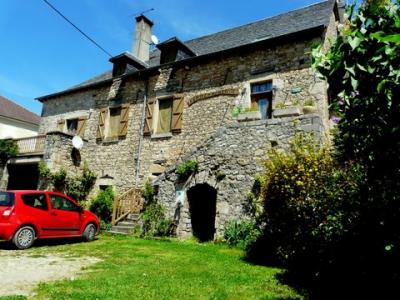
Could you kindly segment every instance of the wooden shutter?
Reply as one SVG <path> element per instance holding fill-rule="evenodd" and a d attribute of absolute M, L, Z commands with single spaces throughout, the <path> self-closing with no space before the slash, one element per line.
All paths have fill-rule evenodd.
<path fill-rule="evenodd" d="M 180 132 L 182 128 L 182 118 L 184 107 L 184 98 L 182 97 L 178 97 L 180 98 L 174 98 L 173 101 L 172 121 L 171 130 L 173 132 Z"/>
<path fill-rule="evenodd" d="M 144 128 L 144 135 L 150 135 L 152 134 L 152 130 L 153 116 L 154 102 L 150 102 L 146 104 L 146 112 Z"/>
<path fill-rule="evenodd" d="M 65 122 L 65 120 L 63 119 L 59 120 L 58 119 L 57 126 L 57 130 L 63 132 L 64 132 Z"/>
<path fill-rule="evenodd" d="M 97 139 L 104 139 L 105 135 L 105 125 L 106 115 L 108 111 L 108 109 L 106 108 L 102 108 L 104 109 L 101 109 L 99 117 L 98 129 L 97 130 Z"/>
<path fill-rule="evenodd" d="M 121 137 L 125 137 L 127 134 L 128 129 L 129 113 L 129 104 L 124 104 L 121 106 L 120 121 L 118 133 L 118 136 Z"/>
<path fill-rule="evenodd" d="M 77 135 L 78 135 L 83 138 L 84 137 L 87 121 L 88 118 L 85 115 L 84 117 L 80 117 L 78 120 L 77 131 Z"/>

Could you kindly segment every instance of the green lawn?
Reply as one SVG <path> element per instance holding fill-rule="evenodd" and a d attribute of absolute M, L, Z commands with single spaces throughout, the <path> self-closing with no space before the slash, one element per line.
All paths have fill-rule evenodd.
<path fill-rule="evenodd" d="M 223 245 L 207 244 L 201 244 L 171 240 L 160 241 L 154 240 L 144 240 L 127 237 L 101 235 L 97 241 L 90 243 L 76 243 L 61 245 L 42 245 L 28 250 L 32 255 L 53 252 L 79 256 L 94 256 L 103 260 L 88 268 L 87 272 L 73 281 L 68 280 L 51 283 L 42 284 L 36 289 L 38 299 L 214 299 L 296 299 L 300 297 L 287 286 L 282 285 L 275 279 L 275 275 L 281 271 L 277 269 L 251 265 L 242 260 L 243 252 Z"/>

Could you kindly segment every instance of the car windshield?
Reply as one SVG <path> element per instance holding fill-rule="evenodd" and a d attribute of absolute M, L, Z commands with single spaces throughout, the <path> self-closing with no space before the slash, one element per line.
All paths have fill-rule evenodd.
<path fill-rule="evenodd" d="M 3 206 L 13 206 L 14 204 L 14 194 L 9 192 L 4 192 L 0 191 L 0 207 Z"/>

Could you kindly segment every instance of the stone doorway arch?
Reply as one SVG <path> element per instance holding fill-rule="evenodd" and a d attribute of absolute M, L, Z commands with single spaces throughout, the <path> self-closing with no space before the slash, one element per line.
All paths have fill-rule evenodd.
<path fill-rule="evenodd" d="M 191 220 L 192 230 L 193 235 L 197 238 L 202 242 L 213 240 L 214 238 L 216 227 L 215 229 L 216 210 L 217 190 L 208 184 L 204 183 L 195 185 L 187 191 L 187 197 L 189 205 L 189 211 Z"/>

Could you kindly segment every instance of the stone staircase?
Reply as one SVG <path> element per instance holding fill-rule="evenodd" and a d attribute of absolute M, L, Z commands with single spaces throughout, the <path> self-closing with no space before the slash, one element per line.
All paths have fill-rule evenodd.
<path fill-rule="evenodd" d="M 126 235 L 130 233 L 135 227 L 140 226 L 142 225 L 141 214 L 133 214 L 133 213 L 128 215 L 125 219 L 119 222 L 115 225 L 111 227 L 109 233 L 122 235 Z"/>

